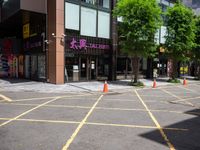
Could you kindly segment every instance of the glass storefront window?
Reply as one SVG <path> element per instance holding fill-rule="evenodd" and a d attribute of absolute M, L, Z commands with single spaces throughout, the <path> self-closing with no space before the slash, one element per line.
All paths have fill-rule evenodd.
<path fill-rule="evenodd" d="M 30 57 L 31 56 L 27 55 L 25 57 L 25 78 L 30 78 L 30 70 L 31 72 L 30 67 Z"/>
<path fill-rule="evenodd" d="M 79 5 L 77 5 L 69 3 L 66 2 L 65 5 L 65 28 L 69 29 L 78 30 L 79 30 Z"/>
<path fill-rule="evenodd" d="M 89 4 L 96 5 L 96 0 L 80 0 L 82 1 Z"/>
<path fill-rule="evenodd" d="M 97 17 L 97 11 L 94 9 L 87 8 L 85 7 L 81 7 L 81 35 L 96 37 L 96 21 L 97 23 L 96 19 L 97 21 L 96 15 Z"/>
<path fill-rule="evenodd" d="M 31 78 L 33 79 L 37 79 L 37 56 L 36 55 L 32 55 L 31 58 Z"/>
<path fill-rule="evenodd" d="M 104 8 L 110 8 L 110 0 L 99 0 L 99 6 L 100 6 Z"/>
<path fill-rule="evenodd" d="M 45 73 L 46 75 L 45 70 L 46 70 L 45 65 L 46 67 L 45 62 L 45 56 L 43 55 L 39 56 L 38 57 L 38 78 L 41 79 L 45 79 L 46 78 L 45 75 L 46 77 Z"/>

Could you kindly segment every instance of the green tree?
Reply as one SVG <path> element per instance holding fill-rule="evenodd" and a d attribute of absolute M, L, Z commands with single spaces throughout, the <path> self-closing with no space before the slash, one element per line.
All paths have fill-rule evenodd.
<path fill-rule="evenodd" d="M 195 33 L 195 47 L 192 49 L 191 58 L 197 65 L 198 71 L 198 79 L 200 79 L 200 16 L 196 16 L 198 17 L 195 17 L 195 28 L 196 26 L 195 30 L 196 28 Z"/>
<path fill-rule="evenodd" d="M 188 60 L 190 51 L 191 51 L 194 45 L 195 33 L 194 35 L 195 30 L 195 26 L 193 17 L 194 17 L 192 10 L 185 6 L 179 1 L 172 7 L 168 8 L 166 15 L 167 17 L 166 23 L 167 31 L 165 46 L 166 46 L 166 52 L 168 55 L 172 60 L 173 65 L 172 74 L 169 76 L 173 79 L 177 78 L 178 76 L 178 67 L 177 65 L 178 61 L 184 61 Z"/>
<path fill-rule="evenodd" d="M 161 24 L 161 10 L 156 1 L 157 0 L 119 0 L 113 11 L 114 16 L 117 17 L 122 17 L 122 21 L 119 25 L 119 44 L 122 51 L 123 52 L 127 53 L 131 58 L 132 56 L 132 65 L 134 77 L 134 81 L 136 84 L 138 80 L 139 64 L 139 58 L 142 57 L 151 56 L 155 55 L 156 47 L 155 39 L 154 39 L 157 29 L 160 28 Z"/>

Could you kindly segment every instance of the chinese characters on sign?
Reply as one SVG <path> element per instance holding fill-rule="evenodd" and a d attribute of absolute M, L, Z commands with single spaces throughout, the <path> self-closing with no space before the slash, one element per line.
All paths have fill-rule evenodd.
<path fill-rule="evenodd" d="M 83 49 L 86 50 L 87 48 L 98 49 L 107 50 L 105 49 L 110 49 L 110 46 L 108 45 L 100 44 L 88 43 L 86 39 L 80 39 L 79 41 L 74 38 L 73 38 L 71 42 L 70 43 L 70 48 L 75 50 L 79 50 Z"/>

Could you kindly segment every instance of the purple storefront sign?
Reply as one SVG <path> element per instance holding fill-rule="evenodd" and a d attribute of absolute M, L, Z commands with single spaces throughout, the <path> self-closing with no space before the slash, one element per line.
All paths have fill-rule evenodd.
<path fill-rule="evenodd" d="M 70 48 L 75 50 L 79 50 L 84 49 L 84 50 L 88 48 L 95 49 L 99 49 L 106 50 L 110 49 L 110 46 L 109 45 L 101 44 L 88 43 L 86 39 L 80 39 L 79 41 L 74 38 L 73 38 L 71 42 L 70 43 Z"/>

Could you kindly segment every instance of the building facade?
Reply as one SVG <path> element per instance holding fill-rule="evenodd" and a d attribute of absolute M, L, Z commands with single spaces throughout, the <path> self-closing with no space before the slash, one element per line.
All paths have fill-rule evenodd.
<path fill-rule="evenodd" d="M 131 59 L 125 54 L 121 53 L 118 47 L 118 43 L 117 24 L 121 19 L 112 18 L 112 10 L 118 0 L 53 0 L 49 1 L 45 0 L 0 0 L 0 77 L 22 78 L 45 81 L 56 84 L 62 84 L 66 82 L 97 80 L 112 80 L 129 78 L 131 73 L 134 68 L 131 68 Z M 145 58 L 141 58 L 140 63 L 140 74 L 152 79 L 153 69 L 157 68 L 160 75 L 167 75 L 169 64 L 168 60 L 162 57 L 162 53 L 160 50 L 160 55 L 154 60 Z M 165 41 L 164 36 L 166 33 L 166 29 L 163 25 L 156 35 L 157 43 L 162 45 Z M 172 2 L 168 0 L 158 0 L 158 2 L 164 12 L 167 7 L 173 6 Z"/>

